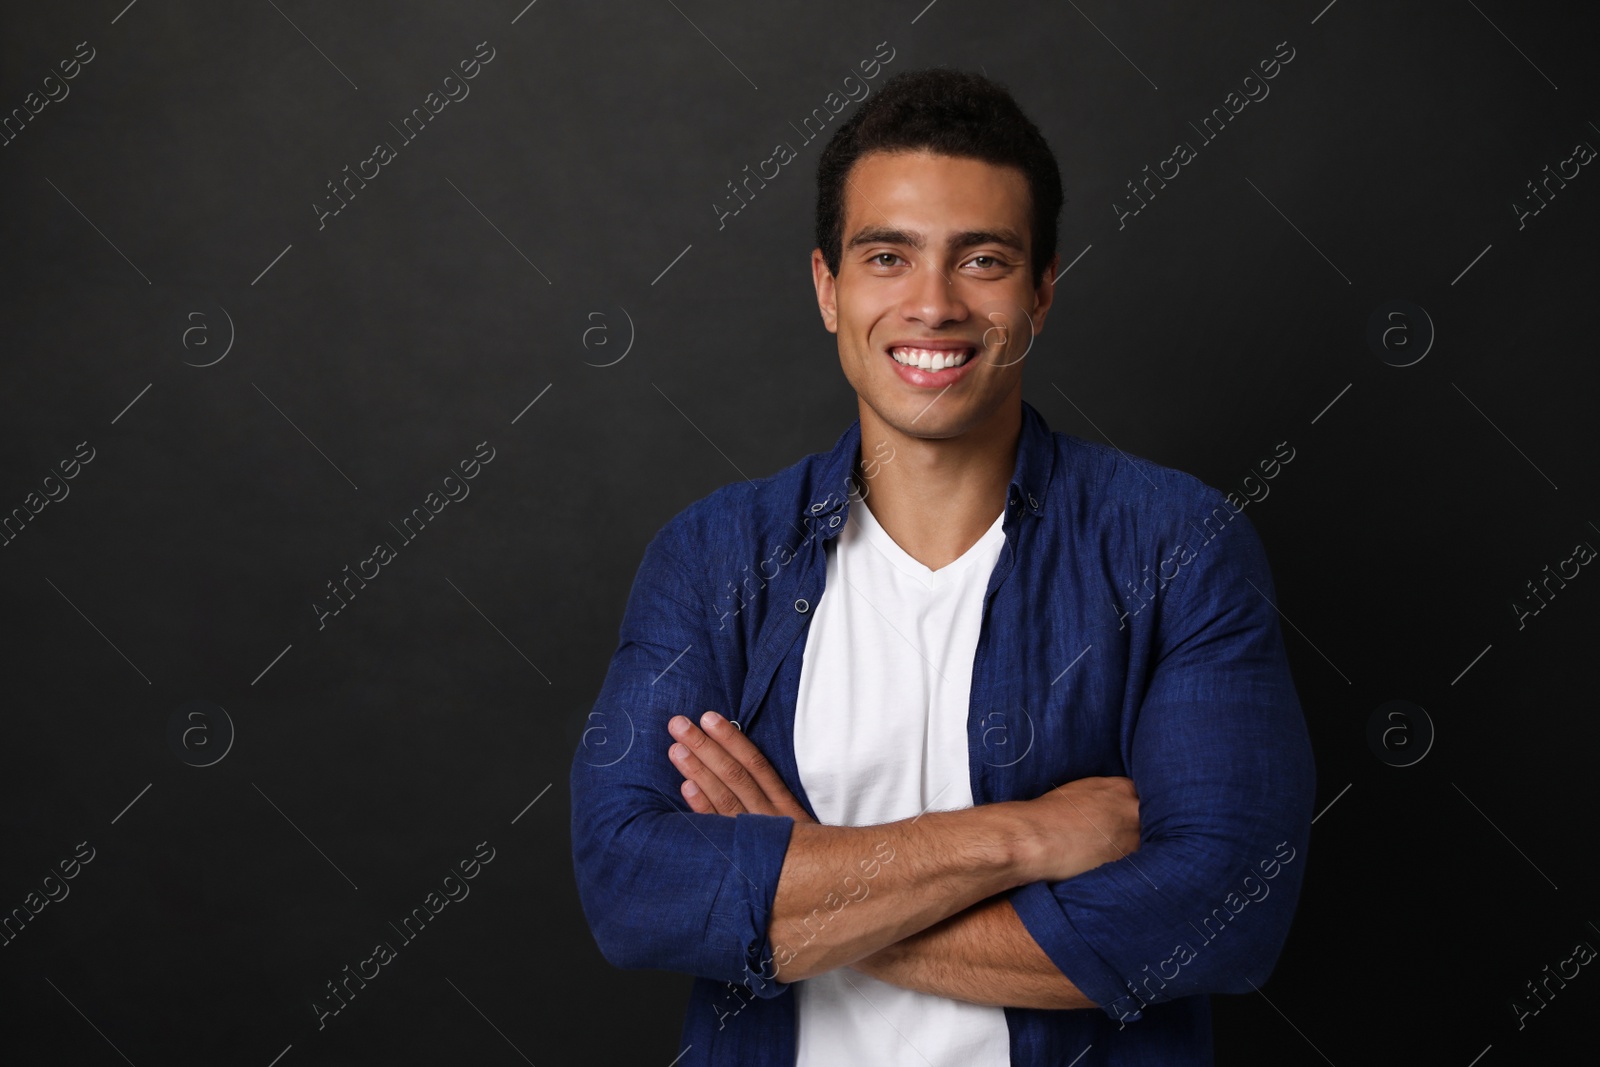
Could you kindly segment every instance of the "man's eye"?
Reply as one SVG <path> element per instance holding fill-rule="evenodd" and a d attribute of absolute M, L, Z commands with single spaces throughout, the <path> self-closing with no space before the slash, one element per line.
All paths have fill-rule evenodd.
<path fill-rule="evenodd" d="M 892 265 L 880 262 L 886 257 L 893 259 L 899 258 L 895 253 L 883 252 L 873 256 L 871 261 L 877 265 L 884 266 Z"/>
<path fill-rule="evenodd" d="M 990 266 L 998 266 L 1000 261 L 995 257 L 984 255 L 974 256 L 972 262 L 976 263 L 979 260 L 988 260 Z"/>

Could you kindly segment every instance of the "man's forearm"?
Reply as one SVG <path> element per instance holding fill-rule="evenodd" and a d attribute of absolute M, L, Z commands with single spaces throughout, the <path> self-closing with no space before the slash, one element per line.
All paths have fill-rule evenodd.
<path fill-rule="evenodd" d="M 843 966 L 918 932 L 997 893 L 1032 880 L 1035 842 L 1028 823 L 1015 803 L 999 803 L 961 810 L 925 813 L 917 818 L 877 826 L 843 827 L 798 822 L 794 827 L 775 894 L 769 931 L 778 981 L 794 982 Z"/>
<path fill-rule="evenodd" d="M 1097 1008 L 1054 964 L 1029 934 L 1008 899 L 992 897 L 853 963 L 853 969 L 883 981 L 907 989 L 971 1003 L 1005 1007 L 1056 1009 Z"/>

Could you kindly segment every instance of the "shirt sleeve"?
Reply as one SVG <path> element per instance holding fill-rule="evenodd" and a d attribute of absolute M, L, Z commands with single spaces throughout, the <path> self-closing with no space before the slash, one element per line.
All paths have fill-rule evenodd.
<path fill-rule="evenodd" d="M 1176 558 L 1185 572 L 1161 610 L 1152 654 L 1153 666 L 1128 745 L 1129 771 L 1140 799 L 1141 845 L 1135 853 L 1065 881 L 1032 883 L 1013 890 L 1011 901 L 1025 927 L 1065 976 L 1113 1019 L 1138 1020 L 1143 1006 L 1199 994 L 1248 992 L 1268 979 L 1289 930 L 1304 873 L 1316 774 L 1304 719 L 1288 668 L 1265 551 L 1250 521 L 1224 502 L 1216 513 L 1232 518 L 1212 539 Z"/>
<path fill-rule="evenodd" d="M 572 843 L 575 874 L 582 907 L 603 956 L 616 967 L 669 970 L 742 985 L 758 996 L 773 997 L 788 987 L 778 982 L 767 928 L 793 818 L 747 813 L 732 816 L 692 813 L 678 791 L 683 778 L 668 758 L 667 720 L 680 713 L 693 719 L 710 709 L 735 718 L 738 708 L 718 679 L 701 591 L 675 550 L 674 523 L 670 523 L 648 544 L 630 591 L 616 649 L 574 755 L 571 775 Z"/>

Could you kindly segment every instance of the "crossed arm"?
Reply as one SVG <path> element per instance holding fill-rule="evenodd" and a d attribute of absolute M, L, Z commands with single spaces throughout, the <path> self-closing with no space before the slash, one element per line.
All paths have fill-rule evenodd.
<path fill-rule="evenodd" d="M 1060 786 L 1034 801 L 1002 802 L 866 827 L 824 827 L 806 812 L 753 742 L 713 711 L 696 724 L 680 715 L 667 724 L 676 741 L 668 754 L 683 777 L 682 794 L 693 812 L 731 816 L 745 812 L 792 817 L 795 823 L 775 893 L 769 930 L 778 981 L 793 982 L 845 966 L 900 987 L 978 1004 L 1053 1009 L 1097 1008 L 1053 963 L 1028 932 L 1004 893 L 1029 882 L 1066 879 L 1132 852 L 1139 846 L 1138 802 L 1128 778 L 1087 778 Z"/>

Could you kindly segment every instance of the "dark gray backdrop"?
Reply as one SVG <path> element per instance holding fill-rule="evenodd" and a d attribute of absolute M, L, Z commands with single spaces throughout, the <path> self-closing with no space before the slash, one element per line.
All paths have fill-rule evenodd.
<path fill-rule="evenodd" d="M 1318 814 L 1298 921 L 1269 986 L 1216 1001 L 1219 1063 L 1536 1063 L 1584 1051 L 1600 983 L 1583 968 L 1539 1004 L 1525 990 L 1600 936 L 1593 857 L 1595 606 L 1600 584 L 1574 546 L 1600 544 L 1594 457 L 1597 179 L 1575 145 L 1600 146 L 1591 23 L 1569 5 L 1475 2 L 994 5 L 477 0 L 449 4 L 100 1 L 8 7 L 0 32 L 4 367 L 0 569 L 6 621 L 1 916 L 20 911 L 0 948 L 0 1059 L 81 1063 L 670 1063 L 689 979 L 609 968 L 579 912 L 570 863 L 566 770 L 606 666 L 641 548 L 670 515 L 725 482 L 770 473 L 832 443 L 856 412 L 807 271 L 817 153 L 797 127 L 853 89 L 923 65 L 978 69 L 1007 83 L 1058 152 L 1066 191 L 1057 304 L 1028 362 L 1025 394 L 1057 430 L 1106 441 L 1239 492 L 1271 555 L 1293 668 L 1319 757 Z M 404 947 L 320 1030 L 313 1002 L 384 939 Z M 729 188 L 782 140 L 799 155 L 735 214 Z M 337 615 L 328 588 L 384 540 L 397 552 Z M 1181 143 L 1195 154 L 1138 212 L 1131 188 Z M 459 895 L 409 944 L 389 925 L 449 886 Z M 446 488 L 457 495 L 409 542 L 391 525 Z M 1293 51 L 1270 81 L 1245 82 L 1260 62 Z M 336 216 L 329 183 L 363 171 Z M 1209 141 L 1200 121 L 1239 109 Z M 478 448 L 490 462 L 445 483 Z M 892 53 L 871 81 L 858 66 Z"/>

